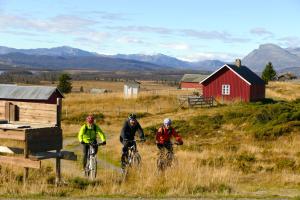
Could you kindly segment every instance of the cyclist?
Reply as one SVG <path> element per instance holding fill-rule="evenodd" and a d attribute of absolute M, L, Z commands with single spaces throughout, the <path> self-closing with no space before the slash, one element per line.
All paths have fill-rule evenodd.
<path fill-rule="evenodd" d="M 122 150 L 121 162 L 121 166 L 122 170 L 124 170 L 126 165 L 126 161 L 128 154 L 128 147 L 133 146 L 133 144 L 136 148 L 136 142 L 134 141 L 135 135 L 135 134 L 138 130 L 139 134 L 139 136 L 141 140 L 141 141 L 145 141 L 145 138 L 143 130 L 136 118 L 136 114 L 131 113 L 128 117 L 129 118 L 125 120 L 123 127 L 121 131 L 120 137 L 120 141 L 123 145 Z"/>
<path fill-rule="evenodd" d="M 156 134 L 156 142 L 157 146 L 161 153 L 165 147 L 169 153 L 173 154 L 173 149 L 171 141 L 171 137 L 174 136 L 176 141 L 175 144 L 180 145 L 184 144 L 183 143 L 183 141 L 181 137 L 175 130 L 171 125 L 172 123 L 171 119 L 167 118 L 165 118 L 163 122 L 163 124 L 158 130 Z"/>
<path fill-rule="evenodd" d="M 106 145 L 106 137 L 104 133 L 99 126 L 95 123 L 94 116 L 92 115 L 88 115 L 86 119 L 86 123 L 81 127 L 79 132 L 78 135 L 79 142 L 82 144 L 83 154 L 83 160 L 82 162 L 84 171 L 87 161 L 87 156 L 89 148 L 89 144 L 93 143 L 97 143 L 97 134 L 98 134 L 102 142 L 102 145 Z M 96 153 L 98 149 L 96 146 Z"/>

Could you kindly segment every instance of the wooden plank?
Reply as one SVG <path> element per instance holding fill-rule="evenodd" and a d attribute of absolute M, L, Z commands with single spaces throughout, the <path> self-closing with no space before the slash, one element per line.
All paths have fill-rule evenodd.
<path fill-rule="evenodd" d="M 0 139 L 9 139 L 16 140 L 25 141 L 25 132 L 22 130 L 14 130 L 0 129 Z"/>
<path fill-rule="evenodd" d="M 58 158 L 68 160 L 73 160 L 73 161 L 77 160 L 77 156 L 74 152 L 66 151 L 62 151 L 58 152 L 39 152 L 28 155 L 31 160 L 41 160 L 54 158 Z"/>
<path fill-rule="evenodd" d="M 4 163 L 13 165 L 14 166 L 26 167 L 31 168 L 40 169 L 41 167 L 41 161 L 35 161 L 21 157 L 14 157 L 4 156 L 0 156 L 0 163 Z"/>
<path fill-rule="evenodd" d="M 21 110 L 19 117 L 19 121 L 24 122 L 40 122 L 38 123 L 53 122 L 50 124 L 56 124 L 56 116 L 52 115 L 54 116 L 48 115 L 43 115 L 43 113 L 27 115 L 23 113 L 22 112 Z"/>
<path fill-rule="evenodd" d="M 37 103 L 28 102 L 14 101 L 3 101 L 6 102 L 10 102 L 14 104 L 15 105 L 16 105 L 22 109 L 39 110 L 40 110 L 56 111 L 56 104 Z"/>
<path fill-rule="evenodd" d="M 0 146 L 0 151 L 1 153 L 16 154 L 22 154 L 24 153 L 24 149 L 12 147 L 2 146 Z"/>

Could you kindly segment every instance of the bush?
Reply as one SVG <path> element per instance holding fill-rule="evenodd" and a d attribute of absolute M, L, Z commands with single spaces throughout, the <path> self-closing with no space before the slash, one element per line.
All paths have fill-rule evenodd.
<path fill-rule="evenodd" d="M 238 168 L 239 169 L 244 173 L 250 173 L 252 170 L 252 166 L 254 162 L 255 164 L 256 159 L 254 154 L 249 153 L 245 152 L 241 153 L 236 159 L 236 163 Z"/>
<path fill-rule="evenodd" d="M 86 119 L 86 118 L 88 115 L 88 113 L 80 113 L 80 114 L 69 116 L 65 118 L 62 119 L 65 123 L 70 124 L 81 124 L 85 123 Z M 104 114 L 100 113 L 96 113 L 98 114 L 93 114 L 94 118 L 95 118 L 96 122 L 103 122 L 104 118 Z"/>
<path fill-rule="evenodd" d="M 297 166 L 296 167 L 296 163 L 293 159 L 289 158 L 280 158 L 275 161 L 276 163 L 276 168 L 279 170 L 284 170 L 286 169 L 291 170 L 295 170 Z"/>

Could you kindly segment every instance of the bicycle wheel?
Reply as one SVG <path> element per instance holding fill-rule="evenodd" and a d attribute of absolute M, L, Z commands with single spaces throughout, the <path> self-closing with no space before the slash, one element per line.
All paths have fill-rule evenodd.
<path fill-rule="evenodd" d="M 141 157 L 139 153 L 137 152 L 136 152 L 132 154 L 131 162 L 131 166 L 136 167 L 138 167 L 140 165 L 141 161 Z"/>
<path fill-rule="evenodd" d="M 97 171 L 97 162 L 95 157 L 91 157 L 90 159 L 89 170 L 89 176 L 91 180 L 95 180 L 96 179 Z"/>
<path fill-rule="evenodd" d="M 171 152 L 167 152 L 166 158 L 167 162 L 168 163 L 166 163 L 168 167 L 169 167 L 173 166 L 174 160 L 174 154 Z"/>
<path fill-rule="evenodd" d="M 161 152 L 157 160 L 157 167 L 158 171 L 164 171 L 166 168 L 166 162 L 165 153 L 163 152 Z"/>

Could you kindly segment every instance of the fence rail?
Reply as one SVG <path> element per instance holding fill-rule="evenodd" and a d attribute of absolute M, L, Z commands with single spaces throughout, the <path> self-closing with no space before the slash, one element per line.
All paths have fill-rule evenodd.
<path fill-rule="evenodd" d="M 205 97 L 201 96 L 195 97 L 196 96 L 192 96 L 188 97 L 188 103 L 189 107 L 202 107 L 206 106 L 211 107 L 213 106 L 215 101 L 214 97 Z"/>

